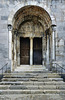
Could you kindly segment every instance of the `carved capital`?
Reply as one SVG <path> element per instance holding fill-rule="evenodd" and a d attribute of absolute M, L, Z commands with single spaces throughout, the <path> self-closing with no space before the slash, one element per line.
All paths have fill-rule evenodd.
<path fill-rule="evenodd" d="M 9 24 L 8 27 L 8 31 L 11 31 L 12 29 L 12 25 Z"/>
<path fill-rule="evenodd" d="M 52 25 L 52 31 L 55 32 L 56 30 L 56 25 Z"/>
<path fill-rule="evenodd" d="M 30 37 L 28 38 L 33 39 L 35 37 Z"/>

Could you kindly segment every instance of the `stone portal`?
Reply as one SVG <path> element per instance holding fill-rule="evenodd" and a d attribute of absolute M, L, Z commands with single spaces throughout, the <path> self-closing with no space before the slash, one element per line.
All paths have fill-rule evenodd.
<path fill-rule="evenodd" d="M 12 22 L 13 22 L 12 27 L 12 29 L 10 24 L 8 25 L 9 31 L 9 58 L 11 61 L 11 70 L 14 70 L 16 66 L 25 65 L 41 65 L 45 66 L 51 62 L 51 60 L 54 60 L 55 58 L 55 38 L 54 40 L 55 36 L 55 33 L 54 28 L 52 31 L 52 21 L 50 17 L 50 16 L 46 10 L 38 6 L 28 5 L 30 6 L 25 6 L 18 10 L 13 17 Z"/>

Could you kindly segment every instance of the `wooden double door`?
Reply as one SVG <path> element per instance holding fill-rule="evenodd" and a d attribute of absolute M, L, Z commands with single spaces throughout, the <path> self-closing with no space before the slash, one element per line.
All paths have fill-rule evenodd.
<path fill-rule="evenodd" d="M 29 38 L 25 38 L 21 37 L 20 40 L 20 64 L 23 65 L 30 65 L 30 39 Z M 42 38 L 34 38 L 33 41 L 33 65 L 42 65 Z"/>

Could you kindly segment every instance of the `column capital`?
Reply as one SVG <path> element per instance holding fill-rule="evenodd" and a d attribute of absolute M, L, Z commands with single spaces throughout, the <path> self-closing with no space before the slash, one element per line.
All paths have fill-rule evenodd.
<path fill-rule="evenodd" d="M 56 25 L 52 25 L 52 31 L 55 32 L 56 30 Z"/>
<path fill-rule="evenodd" d="M 11 31 L 12 29 L 12 25 L 9 24 L 8 27 L 8 31 Z"/>
<path fill-rule="evenodd" d="M 33 39 L 35 37 L 30 37 L 28 38 Z"/>

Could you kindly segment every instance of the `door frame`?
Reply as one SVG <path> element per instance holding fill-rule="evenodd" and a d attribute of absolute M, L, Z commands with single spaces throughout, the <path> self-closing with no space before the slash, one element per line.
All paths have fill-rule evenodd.
<path fill-rule="evenodd" d="M 42 37 L 34 37 L 34 38 L 30 38 L 30 37 L 22 37 L 22 36 L 17 37 L 20 38 L 17 40 L 19 42 L 19 45 L 20 45 L 20 39 L 21 37 L 23 38 L 29 38 L 30 39 L 30 46 L 31 46 L 31 44 L 32 44 L 32 47 L 30 47 L 30 59 L 29 59 L 30 60 L 30 64 L 29 65 L 34 66 L 34 64 L 33 64 L 33 40 L 34 38 L 41 38 L 41 39 L 44 39 Z M 19 55 L 17 58 L 18 61 L 17 61 L 18 63 L 17 64 L 18 66 L 21 66 L 21 64 L 20 64 L 20 47 L 18 46 L 19 47 L 19 50 L 18 51 L 19 51 L 19 54 L 16 55 Z M 43 61 L 42 61 L 42 64 L 39 64 L 39 65 L 43 65 Z M 43 52 L 42 52 L 42 56 L 43 56 Z M 32 52 L 31 52 L 31 49 L 32 49 Z M 31 56 L 32 53 L 32 56 Z M 23 66 L 23 63 L 22 66 Z M 31 40 L 32 40 L 32 41 Z M 32 43 L 31 42 L 32 42 Z M 42 44 L 41 45 L 42 45 Z M 43 49 L 43 48 L 42 48 Z"/>

